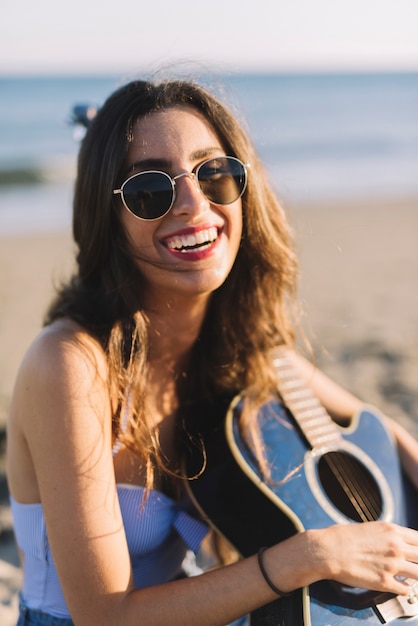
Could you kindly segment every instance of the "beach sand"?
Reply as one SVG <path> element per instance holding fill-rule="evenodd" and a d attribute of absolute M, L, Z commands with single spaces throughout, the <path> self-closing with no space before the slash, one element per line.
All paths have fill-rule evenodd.
<path fill-rule="evenodd" d="M 418 219 L 418 200 L 401 198 L 395 200 L 336 203 L 288 207 L 301 260 L 301 276 L 300 293 L 304 309 L 303 326 L 314 348 L 318 364 L 335 379 L 369 404 L 373 404 L 405 425 L 418 437 Z M 56 233 L 0 237 L 0 428 L 3 433 L 1 443 L 5 447 L 4 427 L 7 409 L 17 368 L 26 348 L 41 326 L 43 314 L 54 287 L 71 269 L 73 246 L 68 232 Z M 21 581 L 14 542 L 4 474 L 4 453 L 0 458 L 0 624 L 13 624 L 16 608 L 16 591 Z"/>

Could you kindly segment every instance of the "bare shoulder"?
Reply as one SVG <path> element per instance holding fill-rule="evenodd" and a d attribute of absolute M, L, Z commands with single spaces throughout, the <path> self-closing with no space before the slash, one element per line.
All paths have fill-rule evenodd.
<path fill-rule="evenodd" d="M 42 376 L 48 375 L 49 380 L 63 374 L 66 370 L 76 376 L 81 372 L 88 373 L 96 373 L 106 377 L 106 362 L 104 353 L 100 345 L 91 335 L 72 320 L 62 319 L 55 322 L 42 330 L 29 347 L 22 362 L 19 375 Z"/>
<path fill-rule="evenodd" d="M 24 356 L 17 378 L 12 401 L 11 414 L 17 409 L 15 415 L 20 421 L 37 409 L 39 413 L 38 418 L 43 419 L 43 415 L 54 414 L 53 408 L 60 409 L 61 414 L 64 406 L 71 409 L 81 403 L 98 405 L 101 397 L 108 397 L 106 356 L 99 343 L 87 332 L 71 320 L 64 319 L 57 321 L 44 329 L 35 339 Z"/>
<path fill-rule="evenodd" d="M 93 440 L 97 442 L 101 440 L 110 450 L 111 432 L 111 412 L 107 381 L 107 369 L 104 351 L 96 340 L 76 324 L 68 320 L 59 320 L 42 331 L 35 339 L 24 356 L 16 381 L 10 407 L 8 425 L 8 474 L 12 491 L 26 501 L 36 501 L 39 497 L 36 476 L 40 467 L 57 456 L 57 465 L 64 460 L 67 448 L 80 451 Z"/>

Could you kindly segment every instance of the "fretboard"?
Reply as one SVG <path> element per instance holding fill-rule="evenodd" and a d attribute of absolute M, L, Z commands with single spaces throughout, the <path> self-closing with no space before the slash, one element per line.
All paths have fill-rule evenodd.
<path fill-rule="evenodd" d="M 306 439 L 312 448 L 319 448 L 339 443 L 342 437 L 335 423 L 306 383 L 300 376 L 283 349 L 281 349 L 273 362 L 277 370 L 279 390 L 286 405 L 289 409 Z"/>

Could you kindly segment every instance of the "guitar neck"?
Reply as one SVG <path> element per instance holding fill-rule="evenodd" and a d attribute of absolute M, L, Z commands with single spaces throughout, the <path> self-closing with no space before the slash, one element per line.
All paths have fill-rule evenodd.
<path fill-rule="evenodd" d="M 273 362 L 276 368 L 278 377 L 278 387 L 285 404 L 289 409 L 307 441 L 313 449 L 326 447 L 337 444 L 341 441 L 342 437 L 337 426 L 311 390 L 299 375 L 284 350 L 280 349 L 278 355 Z"/>

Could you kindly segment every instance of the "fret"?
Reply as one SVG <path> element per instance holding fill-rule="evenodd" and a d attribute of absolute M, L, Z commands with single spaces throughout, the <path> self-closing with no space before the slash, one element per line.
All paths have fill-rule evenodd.
<path fill-rule="evenodd" d="M 317 448 L 321 448 L 326 445 L 337 444 L 340 440 L 339 436 L 334 433 L 330 433 L 326 434 L 322 434 L 318 436 L 312 436 L 311 434 L 307 434 L 307 438 L 313 449 Z"/>
<path fill-rule="evenodd" d="M 289 401 L 289 402 L 299 398 L 304 398 L 309 397 L 312 401 L 312 395 L 310 391 L 306 388 L 300 388 L 296 391 L 288 392 L 286 392 L 286 396 Z"/>
<path fill-rule="evenodd" d="M 325 412 L 325 416 L 324 413 L 324 409 L 320 406 L 317 407 L 312 409 L 310 409 L 303 411 L 304 415 L 300 417 L 306 421 L 313 420 L 318 420 L 319 417 L 324 417 L 325 420 L 328 420 L 328 416 Z"/>
<path fill-rule="evenodd" d="M 320 427 L 325 427 L 329 425 L 328 416 L 323 414 L 323 412 L 315 411 L 315 409 L 299 409 L 296 407 L 290 406 L 291 411 L 298 412 L 297 419 L 298 423 L 301 422 L 305 423 L 309 425 L 316 424 Z"/>
<path fill-rule="evenodd" d="M 317 403 L 315 398 L 311 397 L 307 398 L 308 399 L 297 401 L 289 401 L 288 404 L 296 410 L 300 410 L 304 407 L 308 407 L 317 406 Z M 287 401 L 287 399 L 285 396 L 285 400 Z"/>
<path fill-rule="evenodd" d="M 303 422 L 309 424 L 315 423 L 323 427 L 330 426 L 334 428 L 333 424 L 329 425 L 329 416 L 325 414 L 314 409 L 306 408 L 302 408 L 301 406 L 293 405 L 289 405 L 289 407 L 293 413 L 298 412 L 296 417 L 298 422 Z"/>
<path fill-rule="evenodd" d="M 327 428 L 317 427 L 315 425 L 311 426 L 303 427 L 302 431 L 312 447 L 323 446 L 325 442 L 336 444 L 340 442 L 341 435 L 332 428 Z"/>
<path fill-rule="evenodd" d="M 326 429 L 335 430 L 333 424 L 330 425 L 327 419 L 323 418 L 323 416 L 319 417 L 318 416 L 314 417 L 299 415 L 298 420 L 297 420 L 300 425 L 307 428 L 311 428 L 315 427 L 319 429 Z"/>
<path fill-rule="evenodd" d="M 300 387 L 300 381 L 298 381 L 292 378 L 289 378 L 284 384 L 282 381 L 282 388 L 287 389 L 289 388 Z"/>

